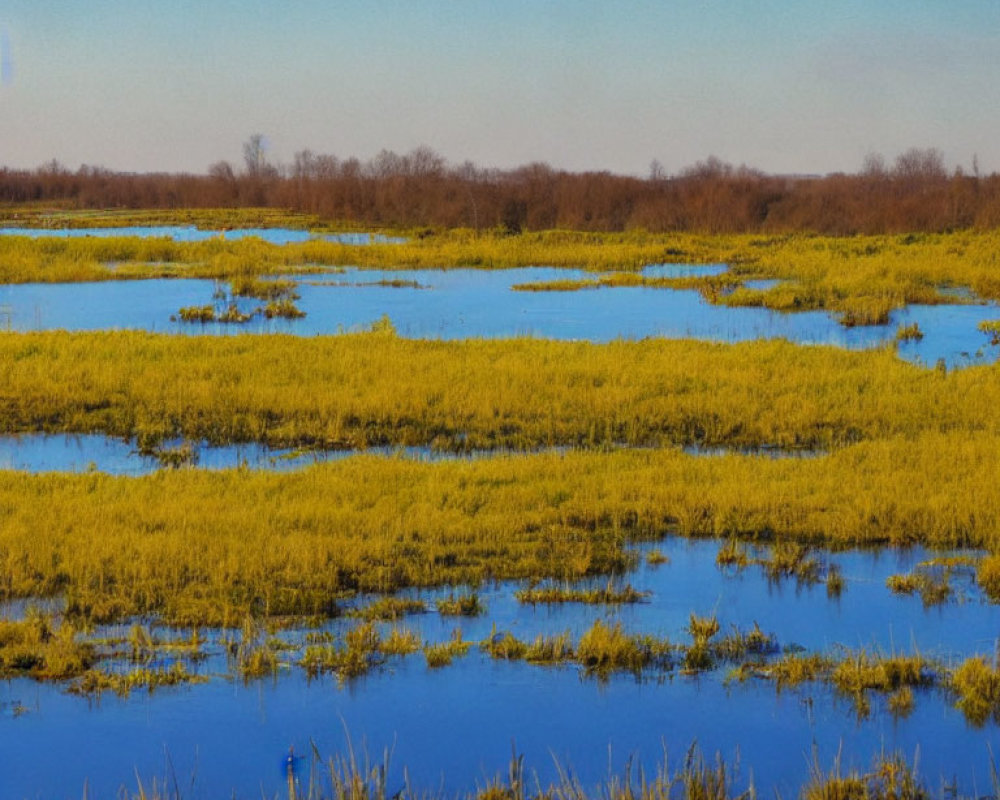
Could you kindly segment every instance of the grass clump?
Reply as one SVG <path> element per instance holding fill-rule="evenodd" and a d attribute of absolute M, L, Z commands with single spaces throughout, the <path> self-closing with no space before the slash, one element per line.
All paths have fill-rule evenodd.
<path fill-rule="evenodd" d="M 410 654 L 420 650 L 421 644 L 419 637 L 411 630 L 397 627 L 393 627 L 386 636 L 382 638 L 379 648 L 386 656 L 401 656 Z"/>
<path fill-rule="evenodd" d="M 649 592 L 642 592 L 635 589 L 629 584 L 619 587 L 614 586 L 610 580 L 605 587 L 597 589 L 574 589 L 555 587 L 524 589 L 515 592 L 515 596 L 519 602 L 527 604 L 550 604 L 573 603 L 618 605 L 638 603 L 649 597 Z"/>
<path fill-rule="evenodd" d="M 325 673 L 334 673 L 341 683 L 359 677 L 384 663 L 386 654 L 382 648 L 382 638 L 373 621 L 369 621 L 347 631 L 341 643 L 334 644 L 308 645 L 299 663 L 309 675 L 313 676 Z M 392 646 L 407 651 L 410 645 L 409 637 L 401 633 L 395 639 Z"/>
<path fill-rule="evenodd" d="M 353 616 L 357 616 L 367 620 L 373 620 L 390 621 L 397 620 L 408 614 L 417 614 L 426 612 L 427 608 L 424 602 L 416 599 L 389 597 L 382 597 L 369 604 L 349 613 Z"/>
<path fill-rule="evenodd" d="M 625 633 L 620 622 L 610 626 L 598 619 L 581 637 L 576 648 L 576 659 L 587 672 L 605 677 L 616 671 L 627 671 L 639 674 L 644 668 L 654 665 L 664 669 L 670 669 L 672 648 L 668 642 L 649 636 L 632 635 Z"/>
<path fill-rule="evenodd" d="M 272 300 L 265 305 L 262 312 L 267 319 L 279 318 L 290 319 L 297 319 L 307 316 L 304 312 L 295 305 L 293 301 L 283 297 L 282 299 Z"/>
<path fill-rule="evenodd" d="M 992 345 L 1000 345 L 1000 320 L 986 320 L 979 322 L 977 329 L 989 336 Z"/>
<path fill-rule="evenodd" d="M 819 680 L 830 674 L 834 664 L 830 658 L 819 654 L 807 654 L 792 653 L 787 654 L 759 669 L 758 673 L 775 681 L 778 691 L 784 688 L 797 686 L 805 682 L 811 682 Z"/>
<path fill-rule="evenodd" d="M 427 644 L 422 648 L 428 668 L 438 668 L 449 665 L 454 658 L 464 656 L 473 644 L 463 640 L 461 629 L 456 628 L 451 639 L 447 642 L 435 644 Z"/>
<path fill-rule="evenodd" d="M 896 594 L 919 594 L 925 607 L 936 605 L 946 602 L 953 594 L 950 578 L 957 573 L 973 575 L 976 569 L 976 560 L 968 556 L 953 556 L 927 560 L 919 563 L 910 573 L 890 575 L 886 582 L 889 589 Z"/>
<path fill-rule="evenodd" d="M 229 651 L 234 660 L 237 673 L 246 681 L 277 674 L 280 666 L 277 650 L 268 643 L 265 629 L 258 621 L 248 616 L 242 622 L 239 642 L 230 642 Z"/>
<path fill-rule="evenodd" d="M 176 686 L 186 684 L 207 682 L 208 678 L 191 673 L 183 662 L 176 661 L 167 667 L 147 668 L 141 667 L 122 673 L 104 670 L 90 669 L 73 681 L 69 688 L 72 693 L 89 696 L 98 695 L 105 691 L 109 691 L 126 698 L 133 690 L 146 689 L 150 694 L 159 688 Z"/>
<path fill-rule="evenodd" d="M 443 616 L 460 616 L 473 617 L 480 616 L 486 613 L 486 606 L 480 599 L 477 593 L 473 592 L 469 594 L 451 595 L 447 598 L 439 599 L 436 603 L 437 612 Z"/>
<path fill-rule="evenodd" d="M 232 278 L 230 282 L 232 296 L 251 297 L 263 300 L 276 300 L 281 299 L 294 300 L 299 298 L 298 294 L 294 291 L 297 285 L 295 281 L 284 279 L 266 279 L 256 276 L 245 275 Z"/>
<path fill-rule="evenodd" d="M 919 341 L 923 339 L 924 335 L 917 322 L 906 325 L 900 325 L 897 330 L 896 335 L 896 340 L 900 342 L 911 341 Z"/>
<path fill-rule="evenodd" d="M 78 640 L 78 633 L 72 624 L 65 621 L 55 627 L 50 616 L 31 608 L 23 621 L 0 619 L 0 678 L 6 678 L 26 676 L 41 680 L 62 680 L 79 675 L 89 669 L 95 658 L 92 646 Z"/>
<path fill-rule="evenodd" d="M 498 633 L 494 624 L 491 634 L 480 644 L 480 648 L 494 659 L 515 661 L 524 659 L 529 646 L 509 632 Z"/>
<path fill-rule="evenodd" d="M 932 665 L 920 656 L 898 656 L 884 657 L 860 651 L 856 654 L 849 654 L 833 667 L 831 682 L 838 691 L 852 700 L 859 717 L 867 717 L 870 712 L 869 692 L 895 693 L 902 689 L 932 685 L 937 679 L 937 674 Z"/>
<path fill-rule="evenodd" d="M 659 550 L 654 548 L 646 554 L 646 563 L 651 566 L 657 566 L 670 563 L 670 558 Z"/>
<path fill-rule="evenodd" d="M 841 771 L 839 754 L 832 772 L 825 773 L 815 761 L 811 766 L 809 783 L 801 790 L 801 800 L 931 800 L 931 795 L 918 777 L 915 768 L 909 766 L 901 755 L 879 756 L 869 771 L 863 773 L 852 769 L 846 776 Z"/>
<path fill-rule="evenodd" d="M 972 657 L 963 662 L 950 674 L 949 687 L 958 697 L 957 706 L 971 723 L 980 727 L 990 719 L 1000 723 L 1000 672 L 995 666 L 991 666 L 984 657 Z"/>
<path fill-rule="evenodd" d="M 510 632 L 499 633 L 494 626 L 490 635 L 479 646 L 493 658 L 503 660 L 523 660 L 529 663 L 544 665 L 550 665 L 568 662 L 577 658 L 568 632 L 556 635 L 539 635 L 530 643 L 519 640 Z"/>
<path fill-rule="evenodd" d="M 199 323 L 204 324 L 215 321 L 216 318 L 214 305 L 209 305 L 200 306 L 191 306 L 181 307 L 177 313 L 177 319 L 183 322 Z"/>
<path fill-rule="evenodd" d="M 573 660 L 575 656 L 569 633 L 565 632 L 557 635 L 539 635 L 526 647 L 524 658 L 528 663 L 551 665 Z"/>

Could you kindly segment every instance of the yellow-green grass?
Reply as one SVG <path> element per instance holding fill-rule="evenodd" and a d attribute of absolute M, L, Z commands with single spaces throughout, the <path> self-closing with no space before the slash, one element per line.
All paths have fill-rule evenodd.
<path fill-rule="evenodd" d="M 296 229 L 308 229 L 357 230 L 357 223 L 345 222 L 333 224 L 316 216 L 267 207 L 159 209 L 72 209 L 67 203 L 51 202 L 20 204 L 0 208 L 0 227 L 19 227 L 47 229 L 101 228 L 143 226 L 193 226 L 204 229 L 255 228 L 281 227 Z"/>
<path fill-rule="evenodd" d="M 723 344 L 662 340 L 599 344 L 522 339 L 511 340 L 429 341 L 401 339 L 388 332 L 328 337 L 181 337 L 120 331 L 116 332 L 0 334 L 0 432 L 97 432 L 152 440 L 175 436 L 218 443 L 257 441 L 279 446 L 360 447 L 379 445 L 427 445 L 443 449 L 689 444 L 830 448 L 864 439 L 942 430 L 959 437 L 976 432 L 1000 433 L 1000 371 L 990 365 L 946 373 L 901 362 L 889 351 L 848 352 L 828 347 L 803 347 L 780 341 Z"/>
<path fill-rule="evenodd" d="M 739 455 L 705 459 L 672 450 L 552 453 L 434 464 L 364 455 L 288 473 L 176 470 L 139 478 L 102 475 L 0 473 L 0 598 L 66 595 L 69 614 L 101 620 L 156 613 L 174 622 L 232 624 L 246 615 L 333 614 L 344 591 L 390 592 L 405 586 L 473 583 L 493 579 L 553 578 L 563 580 L 622 571 L 639 558 L 624 547 L 629 540 L 670 534 L 816 543 L 836 546 L 924 543 L 931 546 L 1000 549 L 1000 436 L 979 434 L 957 437 L 937 433 L 856 445 L 817 460 L 771 460 Z"/>
<path fill-rule="evenodd" d="M 256 240 L 188 242 L 133 237 L 50 239 L 0 236 L 0 283 L 39 281 L 81 281 L 183 276 L 220 278 L 311 271 L 347 266 L 394 269 L 471 267 L 496 269 L 537 265 L 583 268 L 601 272 L 633 271 L 658 263 L 729 264 L 732 272 L 722 277 L 669 279 L 616 276 L 575 283 L 562 281 L 546 288 L 572 289 L 625 284 L 701 289 L 713 302 L 786 310 L 824 309 L 840 314 L 845 324 L 885 323 L 889 311 L 908 303 L 962 302 L 941 289 L 965 287 L 985 298 L 1000 298 L 1000 269 L 997 262 L 1000 234 L 996 231 L 884 236 L 825 237 L 802 234 L 787 236 L 705 236 L 689 234 L 650 234 L 640 231 L 617 234 L 548 231 L 510 236 L 459 229 L 427 233 L 401 244 L 374 244 L 363 247 L 320 241 L 278 246 Z M 767 290 L 739 288 L 729 293 L 721 290 L 747 278 L 775 278 L 781 283 Z"/>

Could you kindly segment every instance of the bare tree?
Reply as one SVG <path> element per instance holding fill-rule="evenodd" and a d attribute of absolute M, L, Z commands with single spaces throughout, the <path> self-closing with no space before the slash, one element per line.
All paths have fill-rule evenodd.
<path fill-rule="evenodd" d="M 266 155 L 267 143 L 263 134 L 253 133 L 243 145 L 243 153 L 247 174 L 254 177 L 260 177 L 269 171 Z"/>
<path fill-rule="evenodd" d="M 922 179 L 929 180 L 946 178 L 947 174 L 944 164 L 944 158 L 942 152 L 936 148 L 911 148 L 897 157 L 893 171 L 894 176 L 906 179 Z"/>

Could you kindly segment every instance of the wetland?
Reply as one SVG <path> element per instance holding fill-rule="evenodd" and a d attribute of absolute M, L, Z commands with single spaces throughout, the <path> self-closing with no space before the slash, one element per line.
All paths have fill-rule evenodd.
<path fill-rule="evenodd" d="M 630 767 L 677 786 L 724 758 L 723 796 L 754 788 L 794 797 L 811 785 L 905 760 L 933 796 L 995 794 L 1000 576 L 1000 387 L 989 323 L 1000 316 L 994 233 L 910 237 L 740 237 L 442 232 L 306 230 L 265 216 L 239 232 L 193 220 L 143 218 L 51 236 L 40 230 L 0 231 L 0 668 L 0 735 L 11 764 L 0 777 L 5 797 L 104 796 L 159 787 L 164 797 L 288 796 L 287 748 L 304 756 L 296 776 L 304 797 L 313 778 L 337 794 L 327 755 L 393 752 L 383 773 L 346 766 L 375 792 L 517 793 L 528 783 L 617 797 Z M 255 313 L 272 301 L 292 302 L 301 317 Z M 204 322 L 183 320 L 180 309 L 208 307 Z"/>

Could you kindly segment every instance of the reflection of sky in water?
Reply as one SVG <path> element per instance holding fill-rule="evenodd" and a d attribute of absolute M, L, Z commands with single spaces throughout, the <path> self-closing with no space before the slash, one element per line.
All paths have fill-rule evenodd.
<path fill-rule="evenodd" d="M 280 245 L 317 240 L 322 240 L 354 245 L 365 245 L 373 243 L 401 243 L 404 239 L 360 232 L 338 233 L 313 233 L 309 231 L 283 228 L 243 228 L 224 231 L 198 228 L 194 226 L 130 226 L 125 227 L 48 229 L 20 228 L 0 228 L 0 235 L 16 235 L 34 238 L 47 238 L 120 237 L 135 236 L 143 238 L 164 237 L 180 242 L 195 242 L 218 238 L 229 240 L 238 240 L 251 237 L 257 237 L 269 243 Z"/>
<path fill-rule="evenodd" d="M 872 697 L 872 718 L 858 723 L 850 704 L 818 685 L 776 691 L 772 683 L 757 679 L 725 685 L 725 669 L 696 678 L 675 673 L 664 681 L 619 675 L 603 685 L 571 666 L 547 668 L 492 660 L 474 647 L 469 655 L 440 670 L 428 670 L 421 654 L 412 655 L 341 689 L 328 677 L 309 683 L 298 669 L 247 685 L 214 678 L 205 686 L 134 693 L 126 702 L 107 694 L 95 705 L 48 686 L 20 680 L 0 684 L 0 702 L 5 710 L 18 700 L 30 710 L 18 719 L 0 719 L 0 724 L 18 727 L 5 743 L 5 759 L 24 767 L 3 774 L 7 796 L 70 796 L 88 779 L 91 796 L 111 796 L 120 783 L 164 773 L 164 747 L 183 782 L 197 769 L 196 788 L 205 795 L 272 796 L 284 787 L 278 764 L 290 745 L 307 754 L 311 739 L 324 756 L 343 750 L 345 726 L 359 751 L 363 741 L 376 760 L 391 746 L 391 789 L 400 788 L 405 765 L 416 789 L 469 790 L 506 768 L 512 742 L 545 784 L 556 777 L 552 755 L 589 786 L 607 776 L 609 747 L 616 770 L 633 754 L 646 768 L 657 764 L 665 748 L 677 766 L 694 738 L 710 756 L 719 750 L 731 761 L 738 749 L 744 772 L 751 767 L 758 790 L 768 794 L 775 785 L 788 798 L 807 780 L 813 742 L 825 770 L 843 745 L 843 767 L 868 767 L 875 753 L 899 749 L 911 759 L 920 746 L 920 776 L 936 787 L 942 774 L 970 793 L 972 780 L 988 786 L 988 743 L 995 738 L 996 725 L 973 729 L 940 690 L 917 691 L 914 714 L 896 722 L 885 709 L 884 698 Z M 755 621 L 785 644 L 797 643 L 811 650 L 843 645 L 950 658 L 975 652 L 993 653 L 996 609 L 982 603 L 970 581 L 954 581 L 968 599 L 925 611 L 918 598 L 893 596 L 884 585 L 887 575 L 909 569 L 928 554 L 919 550 L 873 554 L 851 551 L 830 556 L 842 569 L 848 585 L 840 600 L 828 600 L 823 585 L 769 584 L 756 567 L 739 574 L 722 573 L 713 565 L 718 542 L 668 540 L 657 545 L 671 563 L 654 568 L 644 565 L 627 578 L 636 588 L 653 592 L 648 602 L 616 610 L 582 605 L 524 607 L 513 599 L 510 584 L 482 588 L 488 613 L 479 619 L 445 619 L 433 612 L 404 620 L 426 640 L 444 642 L 459 625 L 468 641 L 487 637 L 493 623 L 523 639 L 569 631 L 574 639 L 597 619 L 612 616 L 629 629 L 689 642 L 685 629 L 690 613 L 717 614 L 724 633 L 734 624 L 746 631 Z M 215 644 L 200 671 L 212 675 L 226 670 L 222 648 Z M 101 758 L 79 743 L 83 725 L 90 740 L 101 742 Z M 421 594 L 430 605 L 448 590 Z M 328 627 L 339 631 L 345 620 L 333 620 Z M 302 634 L 281 631 L 280 636 L 294 640 Z"/>
<path fill-rule="evenodd" d="M 95 471 L 124 475 L 146 475 L 162 467 L 155 457 L 139 455 L 134 441 L 117 439 L 98 434 L 36 434 L 0 435 L 0 468 L 36 472 L 62 471 L 75 472 Z M 296 470 L 311 464 L 339 460 L 354 455 L 359 451 L 272 450 L 260 444 L 211 445 L 201 443 L 195 445 L 198 468 L 219 470 L 241 467 L 279 471 Z M 473 459 L 497 455 L 499 451 L 476 451 L 460 454 L 437 452 L 428 447 L 373 447 L 363 451 L 368 454 L 422 461 Z M 175 439 L 163 442 L 163 448 L 173 448 L 184 444 L 183 440 Z"/>
<path fill-rule="evenodd" d="M 593 277 L 582 270 L 535 267 L 506 270 L 350 270 L 336 275 L 301 277 L 298 305 L 308 316 L 296 321 L 257 319 L 244 325 L 171 323 L 170 318 L 182 306 L 211 304 L 215 284 L 209 280 L 161 279 L 78 284 L 32 284 L 0 286 L 0 306 L 10 310 L 0 317 L 0 326 L 10 325 L 14 330 L 131 328 L 162 332 L 201 334 L 279 332 L 312 335 L 362 329 L 387 314 L 401 335 L 414 338 L 512 337 L 522 335 L 603 342 L 619 338 L 634 339 L 657 336 L 734 342 L 762 338 L 782 338 L 805 344 L 828 344 L 857 349 L 894 342 L 897 325 L 918 322 L 925 338 L 901 344 L 898 351 L 903 358 L 932 365 L 942 357 L 951 367 L 996 360 L 998 351 L 976 327 L 980 321 L 1000 316 L 996 305 L 912 306 L 892 314 L 890 325 L 843 328 L 832 315 L 819 311 L 783 313 L 761 308 L 730 308 L 708 304 L 697 291 L 623 287 L 567 292 L 512 292 L 511 285 L 529 282 Z M 350 285 L 397 279 L 415 281 L 426 289 Z M 244 309 L 256 306 L 256 300 L 241 300 Z"/>

